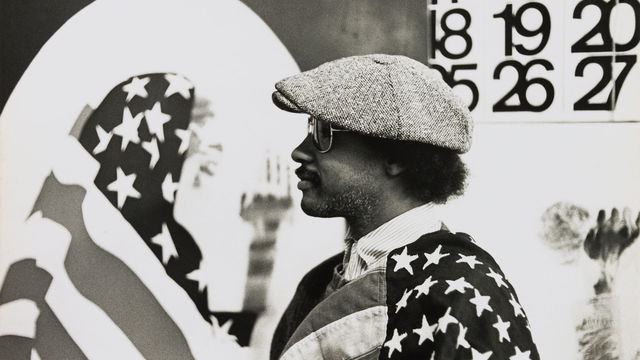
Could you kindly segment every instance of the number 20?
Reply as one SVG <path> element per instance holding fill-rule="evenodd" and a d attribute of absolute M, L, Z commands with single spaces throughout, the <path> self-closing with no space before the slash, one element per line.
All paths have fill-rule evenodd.
<path fill-rule="evenodd" d="M 571 53 L 602 51 L 613 51 L 622 52 L 634 48 L 640 41 L 640 29 L 638 25 L 640 22 L 640 3 L 636 0 L 626 0 L 610 1 L 606 2 L 602 0 L 582 0 L 575 6 L 573 14 L 573 18 L 578 19 L 582 17 L 582 13 L 587 6 L 596 6 L 600 11 L 600 18 L 596 25 L 581 38 L 574 43 L 571 48 Z M 626 44 L 613 44 L 613 40 L 610 28 L 610 21 L 613 8 L 617 5 L 623 3 L 629 5 L 633 10 L 635 21 L 635 25 L 632 37 Z M 600 45 L 590 45 L 587 41 L 600 35 L 603 43 Z"/>

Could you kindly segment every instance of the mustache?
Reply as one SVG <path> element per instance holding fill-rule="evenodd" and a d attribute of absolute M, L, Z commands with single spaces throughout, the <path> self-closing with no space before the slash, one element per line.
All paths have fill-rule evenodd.
<path fill-rule="evenodd" d="M 309 180 L 307 181 L 315 182 L 319 181 L 319 175 L 315 172 L 301 166 L 295 170 L 295 174 L 302 180 Z"/>

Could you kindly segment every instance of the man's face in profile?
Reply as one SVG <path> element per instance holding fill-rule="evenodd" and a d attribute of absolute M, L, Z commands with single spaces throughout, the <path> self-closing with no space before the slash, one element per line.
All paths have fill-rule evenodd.
<path fill-rule="evenodd" d="M 322 154 L 314 145 L 311 133 L 306 137 L 301 144 L 292 151 L 292 159 L 302 165 L 295 171 L 300 180 L 298 187 L 303 193 L 301 204 L 302 210 L 308 215 L 318 217 L 341 217 L 350 218 L 357 214 L 361 214 L 376 205 L 379 194 L 379 182 L 384 174 L 379 155 L 364 136 L 350 132 L 335 132 L 330 150 Z"/>

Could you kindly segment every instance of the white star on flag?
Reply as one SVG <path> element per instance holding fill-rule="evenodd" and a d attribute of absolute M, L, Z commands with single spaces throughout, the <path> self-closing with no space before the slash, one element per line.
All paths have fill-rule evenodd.
<path fill-rule="evenodd" d="M 178 255 L 176 248 L 166 223 L 162 223 L 162 232 L 152 237 L 151 242 L 157 245 L 161 246 L 162 258 L 163 265 L 167 265 L 168 261 L 171 256 L 177 257 Z"/>
<path fill-rule="evenodd" d="M 439 246 L 431 253 L 424 253 L 425 257 L 427 258 L 427 262 L 424 264 L 423 269 L 432 264 L 437 265 L 439 265 L 439 260 L 451 254 L 447 253 L 441 255 L 440 251 L 442 247 L 441 245 L 437 245 Z"/>
<path fill-rule="evenodd" d="M 425 315 L 423 315 L 422 319 L 422 323 L 421 327 L 413 330 L 413 334 L 414 333 L 419 335 L 418 345 L 422 345 L 423 342 L 427 339 L 431 340 L 433 343 L 434 339 L 433 334 L 438 325 L 436 324 L 431 325 L 429 324 Z"/>
<path fill-rule="evenodd" d="M 172 203 L 174 202 L 175 198 L 175 193 L 178 188 L 178 184 L 177 182 L 173 182 L 172 175 L 171 173 L 167 173 L 167 174 L 164 179 L 161 186 L 163 197 L 167 202 Z"/>
<path fill-rule="evenodd" d="M 186 275 L 186 278 L 190 280 L 197 281 L 198 283 L 198 291 L 202 293 L 207 284 L 207 266 L 205 262 L 201 260 L 199 267 Z"/>
<path fill-rule="evenodd" d="M 450 314 L 451 310 L 450 306 L 446 311 L 444 315 L 438 320 L 438 326 L 437 331 L 439 331 L 443 333 L 446 333 L 447 328 L 449 324 L 453 324 L 458 323 L 460 322 L 454 317 Z"/>
<path fill-rule="evenodd" d="M 164 124 L 171 120 L 171 116 L 167 114 L 162 112 L 160 102 L 156 102 L 150 110 L 146 110 L 144 114 L 145 119 L 150 132 L 152 134 L 156 135 L 160 142 L 164 142 Z"/>
<path fill-rule="evenodd" d="M 401 254 L 394 254 L 391 258 L 397 262 L 394 268 L 394 272 L 396 272 L 400 269 L 403 268 L 407 271 L 413 276 L 413 269 L 410 263 L 419 257 L 416 255 L 408 255 L 408 251 L 406 245 Z"/>
<path fill-rule="evenodd" d="M 457 341 L 456 348 L 457 350 L 459 346 L 461 346 L 468 349 L 470 345 L 466 339 L 465 340 L 466 333 L 468 329 L 464 327 L 461 323 L 458 323 L 459 327 L 459 331 Z"/>
<path fill-rule="evenodd" d="M 477 289 L 474 289 L 474 291 L 475 297 L 471 298 L 469 301 L 476 306 L 476 312 L 478 317 L 480 317 L 483 311 L 486 310 L 493 312 L 493 311 L 492 307 L 488 304 L 490 300 L 490 296 L 482 296 Z"/>
<path fill-rule="evenodd" d="M 398 313 L 400 309 L 405 308 L 407 305 L 407 301 L 411 294 L 412 294 L 413 290 L 405 290 L 403 295 L 400 300 L 396 303 L 396 313 Z"/>
<path fill-rule="evenodd" d="M 116 172 L 116 180 L 113 182 L 107 185 L 107 190 L 117 192 L 117 200 L 118 208 L 121 210 L 127 198 L 128 197 L 140 199 L 141 195 L 134 187 L 133 184 L 136 178 L 136 174 L 134 173 L 127 175 L 124 172 L 120 167 L 117 167 Z"/>
<path fill-rule="evenodd" d="M 472 359 L 470 360 L 489 360 L 489 359 L 493 353 L 492 351 L 484 352 L 486 353 L 481 353 L 474 348 L 472 346 L 471 350 L 472 354 Z"/>
<path fill-rule="evenodd" d="M 518 317 L 518 316 L 525 317 L 525 315 L 521 306 L 514 297 L 512 293 L 511 292 L 509 302 L 512 306 L 513 307 L 515 316 Z"/>
<path fill-rule="evenodd" d="M 490 268 L 489 269 L 490 272 L 486 274 L 488 276 L 494 279 L 498 287 L 503 287 L 508 288 L 506 284 L 503 280 L 503 277 L 499 274 L 495 272 Z"/>
<path fill-rule="evenodd" d="M 465 281 L 464 277 L 462 277 L 455 280 L 456 281 L 449 280 L 445 280 L 449 286 L 445 291 L 445 295 L 448 294 L 453 291 L 457 291 L 463 294 L 466 290 L 468 288 L 473 288 L 473 286 L 467 282 Z"/>
<path fill-rule="evenodd" d="M 508 333 L 508 329 L 510 326 L 510 322 L 503 322 L 500 316 L 499 315 L 497 316 L 498 320 L 494 325 L 493 323 L 493 327 L 497 329 L 499 338 L 499 340 L 502 344 L 503 339 L 505 339 L 510 342 L 511 341 Z"/>
<path fill-rule="evenodd" d="M 149 165 L 150 169 L 154 169 L 154 168 L 158 161 L 160 157 L 159 148 L 157 143 L 157 139 L 154 137 L 151 141 L 145 142 L 142 143 L 142 148 L 146 151 L 151 155 Z"/>
<path fill-rule="evenodd" d="M 212 322 L 212 331 L 214 340 L 220 343 L 224 343 L 228 342 L 237 343 L 238 340 L 237 337 L 229 333 L 231 327 L 233 323 L 232 319 L 227 320 L 221 327 L 218 320 L 213 314 L 210 318 Z"/>
<path fill-rule="evenodd" d="M 437 283 L 438 281 L 436 280 L 431 282 L 432 276 L 429 276 L 422 284 L 417 286 L 413 289 L 417 290 L 416 299 L 422 295 L 428 295 L 430 290 L 430 287 Z"/>
<path fill-rule="evenodd" d="M 109 132 L 106 132 L 100 125 L 96 125 L 96 132 L 99 139 L 99 143 L 95 146 L 92 152 L 95 156 L 96 155 L 106 150 L 111 139 L 113 134 Z"/>
<path fill-rule="evenodd" d="M 391 357 L 394 351 L 402 352 L 402 348 L 401 341 L 408 335 L 405 333 L 399 334 L 397 329 L 394 329 L 393 337 L 383 345 L 389 349 L 389 357 Z"/>
<path fill-rule="evenodd" d="M 140 140 L 138 133 L 138 128 L 143 117 L 142 113 L 138 113 L 134 118 L 131 113 L 128 107 L 125 107 L 123 113 L 123 118 L 122 123 L 117 126 L 112 130 L 113 134 L 119 135 L 122 138 L 121 151 L 124 151 L 130 142 L 138 144 Z"/>
<path fill-rule="evenodd" d="M 122 90 L 127 93 L 126 102 L 129 102 L 133 97 L 137 95 L 143 98 L 149 97 L 145 88 L 146 84 L 151 80 L 148 78 L 139 79 L 138 77 L 134 77 L 130 83 L 123 85 Z"/>
<path fill-rule="evenodd" d="M 176 136 L 181 140 L 181 143 L 178 150 L 178 153 L 182 155 L 189 147 L 191 135 L 192 131 L 188 129 L 186 130 L 177 128 L 175 131 Z"/>
<path fill-rule="evenodd" d="M 523 352 L 517 347 L 519 346 L 515 346 L 515 353 L 513 356 L 509 357 L 509 360 L 531 360 L 530 357 L 530 350 Z"/>
<path fill-rule="evenodd" d="M 194 87 L 189 81 L 182 76 L 173 74 L 165 74 L 165 78 L 169 83 L 169 85 L 165 92 L 164 96 L 168 97 L 176 93 L 180 93 L 181 96 L 186 99 L 189 99 L 190 95 L 190 89 Z"/>
<path fill-rule="evenodd" d="M 475 265 L 479 264 L 483 264 L 481 262 L 476 260 L 476 256 L 467 256 L 460 254 L 459 253 L 460 259 L 455 262 L 458 263 L 467 263 L 471 269 L 475 269 Z"/>

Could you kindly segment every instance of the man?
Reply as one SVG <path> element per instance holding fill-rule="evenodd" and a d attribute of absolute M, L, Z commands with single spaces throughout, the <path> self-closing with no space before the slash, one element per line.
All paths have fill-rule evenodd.
<path fill-rule="evenodd" d="M 345 252 L 329 259 L 312 270 L 303 278 L 274 335 L 271 358 L 288 359 L 540 359 L 531 337 L 527 319 L 514 291 L 491 256 L 477 246 L 468 234 L 450 232 L 432 213 L 432 206 L 462 192 L 467 171 L 458 154 L 469 150 L 473 125 L 467 108 L 433 70 L 404 56 L 368 55 L 339 59 L 277 82 L 273 102 L 284 110 L 309 114 L 309 134 L 292 153 L 292 158 L 301 165 L 296 171 L 302 193 L 301 207 L 308 215 L 320 217 L 344 217 L 349 227 Z"/>

